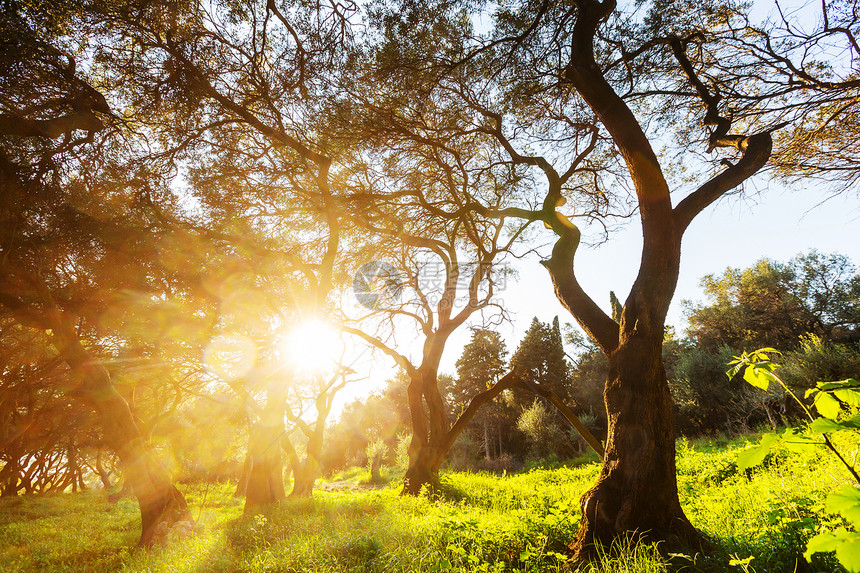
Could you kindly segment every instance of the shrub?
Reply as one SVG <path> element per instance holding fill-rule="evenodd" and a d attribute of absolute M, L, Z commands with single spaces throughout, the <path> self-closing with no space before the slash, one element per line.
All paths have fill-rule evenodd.
<path fill-rule="evenodd" d="M 411 435 L 407 433 L 401 433 L 397 435 L 397 441 L 395 449 L 395 465 L 398 470 L 405 472 L 409 464 L 409 456 L 408 451 L 409 443 L 411 439 Z"/>
<path fill-rule="evenodd" d="M 368 444 L 365 451 L 367 459 L 367 466 L 371 476 L 371 482 L 376 483 L 382 481 L 380 473 L 380 469 L 383 463 L 385 457 L 388 451 L 388 447 L 383 440 L 377 439 Z"/>
<path fill-rule="evenodd" d="M 548 408 L 541 399 L 535 399 L 532 405 L 521 414 L 517 422 L 517 428 L 526 435 L 529 446 L 529 453 L 532 458 L 545 458 L 553 455 L 557 457 L 561 455 L 570 453 L 571 447 L 571 441 L 568 433 L 560 425 L 556 413 Z"/>

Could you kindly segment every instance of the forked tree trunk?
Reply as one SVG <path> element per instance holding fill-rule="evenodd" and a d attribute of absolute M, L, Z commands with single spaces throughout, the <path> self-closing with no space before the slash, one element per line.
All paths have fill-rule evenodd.
<path fill-rule="evenodd" d="M 407 388 L 407 395 L 412 422 L 413 433 L 408 450 L 410 463 L 404 476 L 404 486 L 401 493 L 405 495 L 418 495 L 424 487 L 438 489 L 438 474 L 442 461 L 450 446 L 446 444 L 449 436 L 445 411 L 437 382 L 438 363 L 441 358 L 441 349 L 435 349 L 429 344 L 430 350 L 425 350 L 424 366 L 410 375 L 410 383 Z"/>
<path fill-rule="evenodd" d="M 251 466 L 246 485 L 244 515 L 253 514 L 286 498 L 283 480 L 283 459 L 281 447 L 281 438 L 284 432 L 285 395 L 284 390 L 278 387 L 272 387 L 268 392 L 266 405 L 261 415 L 261 419 L 250 431 L 248 451 L 251 458 Z"/>
<path fill-rule="evenodd" d="M 433 490 L 439 487 L 438 472 L 447 450 L 442 451 L 438 445 L 432 445 L 426 442 L 418 443 L 414 451 L 412 446 L 415 442 L 414 437 L 410 448 L 410 464 L 405 474 L 402 494 L 409 495 L 418 495 L 425 486 Z"/>
<path fill-rule="evenodd" d="M 309 438 L 306 450 L 306 456 L 303 462 L 299 461 L 298 456 L 292 456 L 294 460 L 292 463 L 294 483 L 293 488 L 289 496 L 291 498 L 308 498 L 312 496 L 314 485 L 320 471 L 320 461 L 322 446 L 323 442 L 321 432 L 315 431 Z"/>
<path fill-rule="evenodd" d="M 666 542 L 660 547 L 667 551 L 676 546 L 703 549 L 707 542 L 693 527 L 681 509 L 677 491 L 672 406 L 661 355 L 665 318 L 677 284 L 680 263 L 681 237 L 692 220 L 719 197 L 744 182 L 766 164 L 773 145 L 769 132 L 744 137 L 730 134 L 732 119 L 720 116 L 719 94 L 712 94 L 686 56 L 686 44 L 681 40 L 671 42 L 672 53 L 708 110 L 703 122 L 714 127 L 709 138 L 710 147 L 734 147 L 744 155 L 674 204 L 660 162 L 639 120 L 610 84 L 596 58 L 595 42 L 599 29 L 616 8 L 616 2 L 579 0 L 564 78 L 589 105 L 611 137 L 625 163 L 636 193 L 643 236 L 642 258 L 637 278 L 622 310 L 620 325 L 607 315 L 583 291 L 574 274 L 574 257 L 580 241 L 579 228 L 553 211 L 544 220 L 559 237 L 545 266 L 550 271 L 558 298 L 609 357 L 609 374 L 604 394 L 609 422 L 606 455 L 597 484 L 582 497 L 582 521 L 576 541 L 570 547 L 579 560 L 594 553 L 595 542 L 606 546 L 620 536 L 632 534 Z M 554 208 L 562 198 L 562 180 L 556 172 L 547 178 L 550 189 L 543 206 Z"/>
<path fill-rule="evenodd" d="M 308 456 L 304 462 L 299 462 L 293 465 L 293 471 L 294 483 L 293 488 L 288 497 L 292 499 L 299 498 L 308 498 L 312 497 L 314 484 L 319 472 L 319 463 Z"/>
<path fill-rule="evenodd" d="M 330 412 L 332 395 L 327 392 L 322 392 L 316 397 L 315 404 L 317 412 L 317 418 L 312 425 L 304 422 L 299 418 L 291 417 L 292 422 L 297 423 L 307 438 L 306 455 L 304 462 L 300 462 L 297 453 L 289 440 L 285 440 L 285 446 L 290 456 L 294 479 L 294 485 L 289 498 L 308 498 L 312 496 L 314 484 L 320 472 L 325 427 L 328 416 Z"/>
<path fill-rule="evenodd" d="M 473 397 L 467 407 L 449 429 L 445 418 L 434 370 L 431 376 L 426 374 L 413 378 L 407 390 L 413 422 L 413 436 L 409 446 L 410 463 L 404 478 L 404 487 L 401 493 L 405 495 L 418 495 L 424 486 L 438 488 L 438 472 L 444 458 L 458 436 L 466 427 L 481 407 L 504 391 L 521 385 L 520 374 L 514 370 L 505 375 L 494 385 Z M 425 414 L 422 401 L 426 395 L 428 403 L 427 414 Z"/>
<path fill-rule="evenodd" d="M 138 501 L 141 513 L 141 534 L 139 545 L 147 547 L 163 542 L 165 534 L 173 524 L 179 521 L 193 522 L 184 497 L 173 485 L 165 469 L 156 454 L 141 436 L 123 398 L 111 388 L 103 388 L 98 397 L 99 409 L 105 433 L 105 440 L 117 453 L 121 461 L 126 484 L 130 487 Z"/>

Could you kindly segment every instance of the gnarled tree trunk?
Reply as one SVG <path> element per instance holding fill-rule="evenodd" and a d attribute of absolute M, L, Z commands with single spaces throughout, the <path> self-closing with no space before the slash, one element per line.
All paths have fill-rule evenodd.
<path fill-rule="evenodd" d="M 314 484 L 319 472 L 319 463 L 314 459 L 309 456 L 302 462 L 298 462 L 293 465 L 293 471 L 294 483 L 293 488 L 289 495 L 290 499 L 301 498 L 309 498 L 312 496 Z"/>
<path fill-rule="evenodd" d="M 298 456 L 290 441 L 289 443 L 291 463 L 293 469 L 294 485 L 289 498 L 308 498 L 312 496 L 314 484 L 320 471 L 325 425 L 331 407 L 330 396 L 323 391 L 316 399 L 317 418 L 312 426 L 303 422 L 300 418 L 294 417 L 293 421 L 298 424 L 307 437 L 306 456 L 303 462 L 299 460 Z"/>
<path fill-rule="evenodd" d="M 138 501 L 141 513 L 142 530 L 139 545 L 148 547 L 162 542 L 169 529 L 178 521 L 186 521 L 193 524 L 193 519 L 182 494 L 176 489 L 156 453 L 143 438 L 126 402 L 116 390 L 105 367 L 90 356 L 77 337 L 74 327 L 65 320 L 57 321 L 54 334 L 58 349 L 79 382 L 78 394 L 91 403 L 98 413 L 106 442 L 120 458 L 126 483 L 130 485 Z"/>
<path fill-rule="evenodd" d="M 439 486 L 438 473 L 447 450 L 443 451 L 439 445 L 423 441 L 417 443 L 415 448 L 412 444 L 416 443 L 413 437 L 410 447 L 410 463 L 404 477 L 404 485 L 402 493 L 406 495 L 418 495 L 424 487 L 435 488 Z"/>
<path fill-rule="evenodd" d="M 266 404 L 259 422 L 253 426 L 250 434 L 248 450 L 251 460 L 251 465 L 246 484 L 244 514 L 249 515 L 286 498 L 283 480 L 283 458 L 281 448 L 281 438 L 284 433 L 285 397 L 285 390 L 276 386 L 269 389 Z"/>
<path fill-rule="evenodd" d="M 253 461 L 250 452 L 246 450 L 246 454 L 244 459 L 242 472 L 236 488 L 232 497 L 245 497 L 247 486 L 249 476 L 253 465 Z"/>
<path fill-rule="evenodd" d="M 702 547 L 702 537 L 689 522 L 680 505 L 676 483 L 675 446 L 671 397 L 661 357 L 662 331 L 647 333 L 636 332 L 609 356 L 609 375 L 604 395 L 609 419 L 605 458 L 597 483 L 581 497 L 582 523 L 576 539 L 571 545 L 575 558 L 593 557 L 596 543 L 608 548 L 614 539 L 627 533 L 647 539 L 664 541 L 666 549 Z"/>
<path fill-rule="evenodd" d="M 122 464 L 125 482 L 132 490 L 138 501 L 141 513 L 141 534 L 139 545 L 148 547 L 162 542 L 167 531 L 178 521 L 194 522 L 183 496 L 174 486 L 156 453 L 142 437 L 123 398 L 115 391 L 103 367 L 92 365 L 89 378 L 102 378 L 102 383 L 88 389 L 85 395 L 96 405 L 104 430 L 106 442 L 117 452 Z"/>
<path fill-rule="evenodd" d="M 425 347 L 425 356 L 422 367 L 411 373 L 407 393 L 412 423 L 413 434 L 408 450 L 410 463 L 405 474 L 402 495 L 418 495 L 423 487 L 438 488 L 438 473 L 442 462 L 450 446 L 445 443 L 449 441 L 449 434 L 444 405 L 437 383 L 438 364 L 441 358 L 442 348 L 435 348 L 431 340 Z"/>

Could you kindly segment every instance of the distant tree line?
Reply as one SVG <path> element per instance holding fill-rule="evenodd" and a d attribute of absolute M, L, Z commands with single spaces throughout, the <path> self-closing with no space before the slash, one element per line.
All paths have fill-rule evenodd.
<path fill-rule="evenodd" d="M 743 351 L 769 346 L 782 350 L 783 376 L 798 396 L 819 381 L 831 381 L 860 376 L 860 272 L 846 256 L 812 251 L 783 262 L 763 258 L 747 269 L 728 268 L 721 274 L 702 277 L 705 302 L 684 301 L 684 312 L 688 325 L 685 336 L 679 337 L 674 328 L 668 328 L 663 342 L 663 356 L 674 404 L 676 429 L 679 435 L 739 434 L 763 426 L 777 427 L 795 423 L 801 415 L 777 388 L 765 393 L 725 374 L 729 360 Z M 507 360 L 507 349 L 498 332 L 476 328 L 457 363 L 457 374 L 444 376 L 443 391 L 452 414 L 467 405 L 470 398 L 509 369 L 519 365 L 537 383 L 548 386 L 565 399 L 596 435 L 605 440 L 606 419 L 603 398 L 608 363 L 603 353 L 581 333 L 569 326 L 563 333 L 557 317 L 548 325 L 535 318 L 513 355 Z M 447 461 L 455 467 L 501 471 L 520 468 L 528 461 L 565 460 L 585 453 L 586 445 L 547 401 L 511 390 L 493 400 L 476 416 Z M 324 471 L 365 464 L 364 453 L 369 442 L 380 438 L 387 443 L 392 464 L 397 440 L 409 431 L 408 414 L 403 408 L 406 379 L 398 375 L 382 391 L 349 404 L 340 419 L 331 427 Z"/>

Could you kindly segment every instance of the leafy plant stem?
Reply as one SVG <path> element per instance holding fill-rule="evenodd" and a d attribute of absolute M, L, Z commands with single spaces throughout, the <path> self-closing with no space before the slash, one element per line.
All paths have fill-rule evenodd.
<path fill-rule="evenodd" d="M 856 470 L 838 450 L 826 434 L 821 434 L 825 445 L 840 461 L 844 465 L 854 478 L 857 483 L 860 484 L 860 475 Z M 810 421 L 814 421 L 815 417 L 809 409 L 783 381 L 780 377 L 770 372 L 770 377 L 781 385 L 784 390 L 799 404 L 806 414 Z"/>

